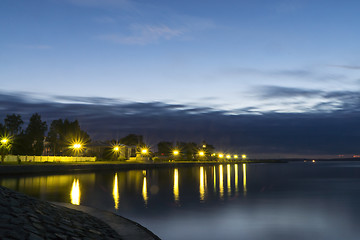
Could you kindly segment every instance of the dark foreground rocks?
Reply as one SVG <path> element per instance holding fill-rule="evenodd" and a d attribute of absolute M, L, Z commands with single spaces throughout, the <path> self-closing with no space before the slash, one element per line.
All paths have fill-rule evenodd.
<path fill-rule="evenodd" d="M 82 239 L 121 239 L 117 232 L 116 232 L 105 223 L 94 217 L 82 212 L 55 205 L 15 192 L 0 186 L 0 239 L 4 240 L 9 239 L 30 240 L 53 239 L 75 240 Z"/>

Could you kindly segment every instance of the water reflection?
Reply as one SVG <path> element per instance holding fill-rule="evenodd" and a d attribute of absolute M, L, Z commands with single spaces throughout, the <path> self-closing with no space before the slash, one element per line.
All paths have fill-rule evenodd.
<path fill-rule="evenodd" d="M 145 205 L 146 206 L 147 206 L 148 200 L 147 185 L 147 180 L 145 175 L 143 178 L 143 183 L 142 194 Z"/>
<path fill-rule="evenodd" d="M 224 193 L 223 178 L 223 165 L 219 165 L 219 185 L 220 199 L 223 199 L 224 197 Z"/>
<path fill-rule="evenodd" d="M 174 184 L 173 189 L 174 199 L 176 203 L 179 202 L 179 181 L 178 170 L 176 167 L 174 170 Z"/>
<path fill-rule="evenodd" d="M 98 172 L 90 174 L 76 174 L 44 176 L 23 175 L 19 176 L 0 176 L 0 185 L 14 189 L 45 200 L 67 202 L 89 206 L 105 210 L 114 209 L 119 214 L 139 222 L 153 231 L 163 239 L 177 240 L 186 238 L 193 239 L 267 239 L 272 240 L 305 239 L 334 240 L 338 239 L 357 240 L 360 233 L 357 226 L 360 222 L 360 208 L 358 202 L 360 198 L 360 177 L 358 167 L 324 167 L 325 163 L 309 164 L 302 166 L 298 163 L 284 164 L 229 164 L 225 163 L 220 165 L 152 169 L 145 171 L 141 170 Z M 249 168 L 249 185 L 247 185 L 247 168 Z M 180 183 L 183 191 L 178 192 Z M 232 198 L 227 197 L 230 191 Z"/>
<path fill-rule="evenodd" d="M 243 188 L 244 196 L 246 195 L 247 191 L 246 175 L 246 164 L 243 164 Z"/>
<path fill-rule="evenodd" d="M 119 200 L 119 194 L 118 181 L 118 177 L 116 172 L 115 174 L 113 187 L 113 191 L 114 205 L 115 203 L 114 207 L 117 211 L 118 208 Z"/>
<path fill-rule="evenodd" d="M 80 190 L 79 179 L 76 179 L 76 177 L 73 181 L 72 187 L 70 195 L 71 203 L 74 205 L 80 205 L 80 198 L 81 194 Z"/>
<path fill-rule="evenodd" d="M 238 164 L 236 164 L 234 165 L 235 177 L 235 193 L 238 193 Z"/>
<path fill-rule="evenodd" d="M 214 193 L 216 193 L 216 186 L 217 188 L 216 183 L 217 178 L 216 175 L 216 168 L 214 165 L 213 169 L 213 173 L 214 187 Z"/>
<path fill-rule="evenodd" d="M 228 196 L 231 196 L 231 171 L 230 164 L 227 164 L 227 188 Z"/>
<path fill-rule="evenodd" d="M 204 201 L 205 197 L 205 192 L 204 177 L 204 168 L 202 167 L 200 167 L 200 183 L 199 187 L 200 197 L 200 201 Z"/>

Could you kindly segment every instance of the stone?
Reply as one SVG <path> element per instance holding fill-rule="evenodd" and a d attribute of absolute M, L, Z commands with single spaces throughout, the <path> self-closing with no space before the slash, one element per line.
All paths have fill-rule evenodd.
<path fill-rule="evenodd" d="M 62 239 L 66 240 L 67 238 L 67 236 L 65 234 L 55 233 L 55 235 L 58 239 Z"/>
<path fill-rule="evenodd" d="M 44 240 L 44 238 L 36 234 L 32 233 L 30 233 L 28 239 L 29 240 Z"/>

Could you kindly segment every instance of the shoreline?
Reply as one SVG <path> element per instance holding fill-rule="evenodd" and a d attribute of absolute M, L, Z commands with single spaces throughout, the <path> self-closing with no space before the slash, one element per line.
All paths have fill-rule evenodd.
<path fill-rule="evenodd" d="M 227 164 L 260 163 L 286 163 L 289 161 L 283 160 L 268 160 L 264 161 L 256 160 L 252 160 L 250 161 L 222 162 L 208 162 L 210 161 L 192 162 L 187 161 L 181 162 L 159 162 L 155 163 L 151 162 L 94 162 L 88 162 L 58 163 L 34 163 L 12 164 L 0 164 L 0 174 L 5 175 L 11 174 L 52 173 L 75 172 L 83 172 L 117 170 L 138 170 L 155 168 L 172 167 L 189 167 L 199 165 L 212 165 Z"/>

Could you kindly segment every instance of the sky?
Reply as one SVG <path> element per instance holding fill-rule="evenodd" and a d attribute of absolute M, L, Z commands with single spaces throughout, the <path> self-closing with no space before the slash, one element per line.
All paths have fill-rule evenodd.
<path fill-rule="evenodd" d="M 359 131 L 356 122 L 359 108 L 360 62 L 359 1 L 301 0 L 173 1 L 115 0 L 1 0 L 0 8 L 0 117 L 13 112 L 27 116 L 35 111 L 41 113 L 48 122 L 55 118 L 66 117 L 79 119 L 92 134 L 101 138 L 133 132 L 145 134 L 151 139 L 165 138 L 169 140 L 188 138 L 208 138 L 224 148 L 240 148 L 252 153 L 303 153 L 304 149 L 311 154 L 355 154 L 357 150 L 356 136 Z M 325 144 L 320 142 L 329 141 L 325 134 L 344 141 Z M 296 140 L 292 145 L 282 134 L 289 135 Z M 169 130 L 170 126 L 176 126 L 174 133 Z M 136 119 L 142 119 L 136 126 Z M 267 133 L 258 130 L 264 128 Z"/>

